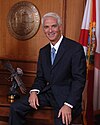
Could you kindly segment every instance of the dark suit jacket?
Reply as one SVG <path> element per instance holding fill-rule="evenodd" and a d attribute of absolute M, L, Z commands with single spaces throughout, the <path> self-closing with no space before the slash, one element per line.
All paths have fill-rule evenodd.
<path fill-rule="evenodd" d="M 32 89 L 39 89 L 41 92 L 47 86 L 50 85 L 53 93 L 57 102 L 58 102 L 59 106 L 61 106 L 66 102 L 72 105 L 73 105 L 74 108 L 73 109 L 80 112 L 81 110 L 82 93 L 85 85 L 86 77 L 86 62 L 83 47 L 78 43 L 69 39 L 64 37 L 61 43 L 59 48 L 53 65 L 51 65 L 51 60 L 50 55 L 51 49 L 50 44 L 48 44 L 44 47 L 40 49 L 38 64 L 37 71 L 37 76 L 32 87 Z"/>

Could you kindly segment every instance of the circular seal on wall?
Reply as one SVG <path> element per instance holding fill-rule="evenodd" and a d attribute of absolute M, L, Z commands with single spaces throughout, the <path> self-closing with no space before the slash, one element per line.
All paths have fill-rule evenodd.
<path fill-rule="evenodd" d="M 10 33 L 11 34 L 16 38 L 20 40 L 26 40 L 34 36 L 37 32 L 39 28 L 40 24 L 40 14 L 37 8 L 33 3 L 26 1 L 22 1 L 20 2 L 19 2 L 12 6 L 12 7 L 9 11 L 8 15 L 7 20 L 8 29 Z"/>

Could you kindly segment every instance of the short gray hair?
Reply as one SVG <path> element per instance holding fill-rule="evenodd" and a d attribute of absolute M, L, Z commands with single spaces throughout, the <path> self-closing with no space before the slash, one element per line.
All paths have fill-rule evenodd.
<path fill-rule="evenodd" d="M 50 13 L 47 13 L 43 16 L 41 22 L 43 27 L 44 23 L 44 20 L 48 17 L 52 17 L 56 19 L 58 23 L 58 25 L 61 25 L 62 23 L 60 16 L 56 13 L 52 12 L 48 12 Z"/>

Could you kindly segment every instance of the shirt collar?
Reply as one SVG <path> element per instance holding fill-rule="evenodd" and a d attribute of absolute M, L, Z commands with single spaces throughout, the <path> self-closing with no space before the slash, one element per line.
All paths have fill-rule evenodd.
<path fill-rule="evenodd" d="M 51 47 L 52 50 L 53 46 L 56 50 L 55 54 L 56 52 L 57 54 L 58 49 L 63 38 L 63 35 L 61 35 L 60 39 L 58 41 L 54 46 L 50 43 Z"/>

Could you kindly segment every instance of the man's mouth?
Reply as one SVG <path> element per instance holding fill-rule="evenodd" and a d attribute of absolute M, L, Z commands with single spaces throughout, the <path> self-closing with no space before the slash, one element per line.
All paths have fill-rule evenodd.
<path fill-rule="evenodd" d="M 49 33 L 48 36 L 50 37 L 54 37 L 55 35 L 55 33 Z"/>

